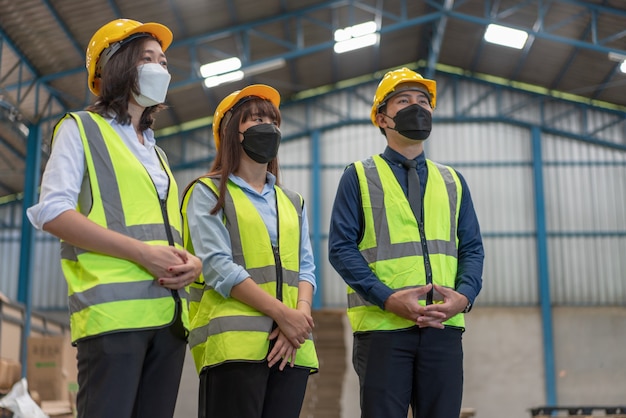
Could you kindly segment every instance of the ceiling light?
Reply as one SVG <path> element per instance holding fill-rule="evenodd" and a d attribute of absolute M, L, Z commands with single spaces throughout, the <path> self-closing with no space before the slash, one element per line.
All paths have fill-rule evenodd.
<path fill-rule="evenodd" d="M 484 39 L 488 42 L 492 43 L 517 49 L 522 49 L 528 37 L 528 33 L 524 31 L 511 28 L 495 24 L 489 24 L 485 32 Z"/>
<path fill-rule="evenodd" d="M 241 60 L 236 57 L 232 57 L 226 59 L 202 65 L 200 68 L 200 73 L 204 79 L 213 76 L 230 72 L 237 70 L 242 67 Z"/>
<path fill-rule="evenodd" d="M 266 61 L 251 65 L 241 69 L 241 62 L 239 58 L 234 57 L 223 60 L 207 64 L 200 67 L 200 72 L 204 80 L 204 85 L 208 88 L 214 87 L 222 84 L 239 81 L 246 77 L 273 70 L 284 67 L 287 61 L 283 58 L 279 58 Z"/>
<path fill-rule="evenodd" d="M 608 55 L 609 60 L 620 63 L 619 68 L 619 69 L 622 73 L 626 73 L 626 55 L 614 52 L 609 52 Z"/>
<path fill-rule="evenodd" d="M 371 21 L 336 30 L 334 34 L 335 43 L 334 48 L 335 53 L 342 53 L 377 44 L 379 40 L 379 35 L 377 32 L 377 26 L 374 21 Z"/>
<path fill-rule="evenodd" d="M 244 71 L 235 71 L 224 74 L 217 75 L 205 78 L 204 85 L 208 88 L 214 87 L 223 84 L 238 81 L 244 78 Z"/>
<path fill-rule="evenodd" d="M 282 58 L 275 59 L 248 66 L 243 69 L 245 76 L 250 76 L 282 68 L 286 65 L 286 59 Z"/>

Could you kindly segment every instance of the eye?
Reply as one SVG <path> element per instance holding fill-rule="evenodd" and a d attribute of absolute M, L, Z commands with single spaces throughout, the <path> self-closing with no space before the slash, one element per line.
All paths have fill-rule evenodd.
<path fill-rule="evenodd" d="M 159 64 L 165 68 L 167 68 L 168 64 L 166 60 L 161 60 Z"/>

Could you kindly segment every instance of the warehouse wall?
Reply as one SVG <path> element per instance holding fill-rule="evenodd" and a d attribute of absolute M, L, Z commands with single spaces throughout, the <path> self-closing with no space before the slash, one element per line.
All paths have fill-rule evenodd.
<path fill-rule="evenodd" d="M 480 417 L 528 417 L 526 408 L 544 403 L 544 321 L 550 321 L 537 308 L 543 300 L 551 309 L 559 403 L 622 403 L 626 398 L 626 362 L 623 356 L 626 296 L 626 155 L 623 113 L 562 101 L 451 76 L 438 77 L 439 96 L 432 136 L 426 142 L 427 157 L 457 168 L 468 181 L 482 229 L 486 253 L 483 290 L 469 319 L 466 337 L 466 404 L 478 409 Z M 368 84 L 283 106 L 283 133 L 285 140 L 279 151 L 283 184 L 304 194 L 311 224 L 319 285 L 317 308 L 344 308 L 346 287 L 327 261 L 327 235 L 330 213 L 337 184 L 346 164 L 384 150 L 385 140 L 369 121 L 370 101 L 376 85 Z M 44 233 L 37 233 L 34 252 L 33 303 L 37 309 L 66 309 L 66 287 L 59 270 L 57 242 Z M 0 252 L 0 290 L 13 300 L 17 293 L 21 213 L 11 205 L 0 207 Z M 206 171 L 207 167 L 176 171 L 181 189 L 192 179 Z M 171 162 L 187 157 L 184 153 L 169 152 Z M 200 147 L 189 147 L 183 152 L 198 155 Z M 211 130 L 207 127 L 204 140 L 209 141 Z"/>

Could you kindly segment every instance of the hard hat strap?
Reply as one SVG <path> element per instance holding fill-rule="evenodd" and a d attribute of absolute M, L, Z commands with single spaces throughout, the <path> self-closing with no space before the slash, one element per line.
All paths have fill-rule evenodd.
<path fill-rule="evenodd" d="M 126 38 L 120 41 L 116 42 L 112 44 L 108 47 L 104 49 L 100 55 L 96 64 L 95 75 L 96 78 L 101 77 L 102 71 L 105 66 L 113 55 L 118 52 L 120 48 L 129 42 L 136 39 L 144 37 L 154 37 L 152 34 L 143 32 L 133 34 Z"/>

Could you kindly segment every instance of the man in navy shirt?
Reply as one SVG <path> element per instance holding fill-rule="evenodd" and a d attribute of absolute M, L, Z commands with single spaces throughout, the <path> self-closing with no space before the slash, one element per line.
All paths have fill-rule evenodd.
<path fill-rule="evenodd" d="M 468 187 L 463 177 L 453 169 L 426 159 L 422 145 L 431 132 L 432 112 L 436 105 L 436 83 L 406 68 L 387 72 L 376 90 L 371 113 L 372 122 L 386 138 L 387 146 L 383 153 L 349 165 L 340 180 L 332 212 L 329 239 L 329 261 L 348 285 L 348 316 L 354 333 L 353 364 L 360 383 L 362 418 L 405 418 L 410 404 L 415 418 L 451 418 L 460 416 L 463 385 L 463 367 L 462 334 L 465 328 L 464 316 L 470 309 L 481 289 L 484 254 L 480 230 Z"/>

